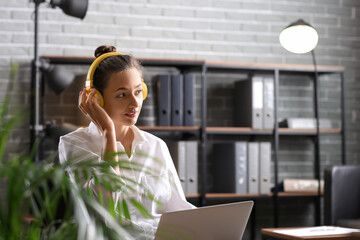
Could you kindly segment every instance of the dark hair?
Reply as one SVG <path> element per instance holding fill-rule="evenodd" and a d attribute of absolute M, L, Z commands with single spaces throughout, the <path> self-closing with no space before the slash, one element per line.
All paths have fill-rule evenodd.
<path fill-rule="evenodd" d="M 102 94 L 106 87 L 110 78 L 113 73 L 131 69 L 134 68 L 138 70 L 141 75 L 142 71 L 142 67 L 138 61 L 134 57 L 130 55 L 114 55 L 116 56 L 111 56 L 102 60 L 96 69 L 93 78 L 93 86 Z M 113 46 L 107 46 L 103 45 L 98 47 L 95 51 L 94 54 L 96 58 L 106 53 L 111 52 L 116 52 L 116 48 Z"/>

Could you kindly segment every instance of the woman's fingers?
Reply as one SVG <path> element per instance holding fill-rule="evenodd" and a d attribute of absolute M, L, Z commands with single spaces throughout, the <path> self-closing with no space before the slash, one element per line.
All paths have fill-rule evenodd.
<path fill-rule="evenodd" d="M 111 119 L 103 108 L 99 105 L 98 101 L 101 96 L 97 96 L 95 89 L 92 89 L 90 92 L 86 89 L 82 90 L 84 91 L 80 91 L 79 96 L 79 102 L 78 106 L 85 116 L 97 126 L 100 131 L 104 131 L 104 129 L 113 128 L 113 123 Z"/>

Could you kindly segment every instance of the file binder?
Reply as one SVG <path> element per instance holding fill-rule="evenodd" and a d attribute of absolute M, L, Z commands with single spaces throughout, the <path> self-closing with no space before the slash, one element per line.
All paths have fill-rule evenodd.
<path fill-rule="evenodd" d="M 183 80 L 182 75 L 172 75 L 171 78 L 171 125 L 174 126 L 183 126 Z"/>
<path fill-rule="evenodd" d="M 273 129 L 274 127 L 274 79 L 271 77 L 265 77 L 263 80 L 263 92 L 264 96 L 263 111 L 263 128 L 266 129 Z"/>
<path fill-rule="evenodd" d="M 259 129 L 263 128 L 263 81 L 262 77 L 255 76 L 250 79 L 235 82 L 235 91 L 236 95 L 235 100 L 235 108 L 236 106 L 235 115 L 235 122 L 236 126 L 243 127 L 250 127 L 254 129 Z"/>
<path fill-rule="evenodd" d="M 186 162 L 186 189 L 185 194 L 197 194 L 198 192 L 198 145 L 197 141 L 186 141 L 186 158 L 185 156 Z"/>
<path fill-rule="evenodd" d="M 184 141 L 168 141 L 167 144 L 172 158 L 180 180 L 184 193 L 186 193 L 187 190 L 186 185 L 187 181 L 186 170 L 186 142 Z"/>
<path fill-rule="evenodd" d="M 170 75 L 158 75 L 157 78 L 157 85 L 158 105 L 158 125 L 161 126 L 170 126 L 171 124 L 171 82 Z"/>
<path fill-rule="evenodd" d="M 184 122 L 184 126 L 194 126 L 195 111 L 194 110 L 194 102 L 195 77 L 193 74 L 185 74 L 184 77 Z"/>
<path fill-rule="evenodd" d="M 270 182 L 271 178 L 271 143 L 269 142 L 261 142 L 259 143 L 260 147 L 260 151 L 259 172 L 259 193 L 262 194 L 269 194 L 271 190 Z"/>
<path fill-rule="evenodd" d="M 213 150 L 214 162 L 214 187 L 213 192 L 222 192 L 231 193 L 244 194 L 248 192 L 248 188 L 247 163 L 247 142 L 235 142 L 231 143 L 214 144 Z"/>
<path fill-rule="evenodd" d="M 197 141 L 168 141 L 167 144 L 174 163 L 176 169 L 181 183 L 181 185 L 185 194 L 198 194 L 198 145 Z"/>
<path fill-rule="evenodd" d="M 249 142 L 248 145 L 248 192 L 254 194 L 258 194 L 259 192 L 259 143 L 257 142 Z"/>

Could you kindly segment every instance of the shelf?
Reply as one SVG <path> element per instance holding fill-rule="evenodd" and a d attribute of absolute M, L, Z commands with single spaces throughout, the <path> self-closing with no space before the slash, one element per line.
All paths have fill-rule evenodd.
<path fill-rule="evenodd" d="M 146 67 L 157 66 L 167 67 L 190 68 L 196 68 L 199 70 L 201 70 L 205 63 L 205 61 L 201 60 L 174 59 L 166 59 L 146 58 L 138 58 L 136 59 L 142 63 L 140 64 Z M 95 58 L 94 57 L 78 56 L 55 56 L 45 55 L 40 57 L 43 59 L 47 59 L 48 60 L 50 64 L 78 64 L 89 65 L 93 62 Z"/>
<path fill-rule="evenodd" d="M 221 199 L 228 198 L 226 199 L 237 198 L 251 199 L 256 198 L 268 198 L 273 196 L 273 194 L 272 193 L 268 194 L 262 194 L 264 195 L 258 194 L 245 194 L 227 193 L 208 193 L 205 195 L 207 199 Z"/>
<path fill-rule="evenodd" d="M 206 130 L 207 134 L 212 134 L 233 135 L 271 135 L 273 134 L 273 130 L 269 129 L 255 129 L 243 127 L 207 127 Z M 305 135 L 303 136 L 312 135 L 316 135 L 316 129 L 295 129 L 283 128 L 279 128 L 278 131 L 279 131 L 279 135 Z M 320 134 L 339 134 L 341 133 L 341 129 L 320 129 Z"/>
<path fill-rule="evenodd" d="M 163 133 L 172 132 L 191 133 L 195 134 L 199 134 L 200 130 L 200 127 L 198 126 L 138 126 L 139 129 L 150 132 L 159 132 L 157 133 L 165 132 Z"/>
<path fill-rule="evenodd" d="M 200 196 L 200 194 L 187 194 L 184 196 L 188 199 L 193 198 L 199 198 Z"/>
<path fill-rule="evenodd" d="M 206 64 L 208 72 L 213 72 L 226 70 L 243 71 L 245 72 L 250 71 L 262 71 L 273 72 L 276 68 L 280 71 L 292 73 L 314 73 L 314 65 L 292 64 L 285 64 L 263 63 L 252 63 L 230 62 L 220 62 L 206 61 Z M 323 66 L 319 65 L 317 68 L 318 73 L 322 74 L 329 73 L 339 73 L 344 71 L 346 67 L 340 66 Z"/>
<path fill-rule="evenodd" d="M 318 195 L 318 193 L 316 192 L 279 192 L 278 195 L 280 197 L 317 197 Z M 324 194 L 320 194 L 321 197 Z"/>
<path fill-rule="evenodd" d="M 270 198 L 274 196 L 274 194 L 273 193 L 265 194 L 245 194 L 225 193 L 209 193 L 205 194 L 206 198 L 210 200 L 210 199 L 214 200 L 219 199 L 253 199 L 266 198 Z M 319 193 L 315 192 L 279 192 L 277 196 L 281 198 L 284 197 L 317 197 Z"/>
<path fill-rule="evenodd" d="M 206 130 L 207 134 L 227 134 L 231 135 L 232 134 L 247 135 L 251 134 L 252 135 L 272 135 L 273 130 L 267 129 L 255 129 L 244 127 L 207 127 Z"/>
<path fill-rule="evenodd" d="M 279 128 L 279 135 L 316 135 L 316 129 L 295 129 L 283 128 Z M 341 133 L 341 129 L 320 129 L 320 134 L 339 134 Z"/>

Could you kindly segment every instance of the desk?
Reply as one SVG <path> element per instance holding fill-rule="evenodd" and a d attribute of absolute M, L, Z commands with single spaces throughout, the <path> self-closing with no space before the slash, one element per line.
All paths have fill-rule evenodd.
<path fill-rule="evenodd" d="M 275 230 L 284 230 L 299 229 L 300 227 L 298 228 L 265 228 L 261 229 L 262 240 L 322 240 L 329 239 L 333 240 L 337 239 L 348 240 L 360 240 L 360 234 L 358 233 L 341 234 L 337 235 L 316 236 L 308 236 L 304 237 L 292 236 L 279 233 L 275 232 Z"/>

